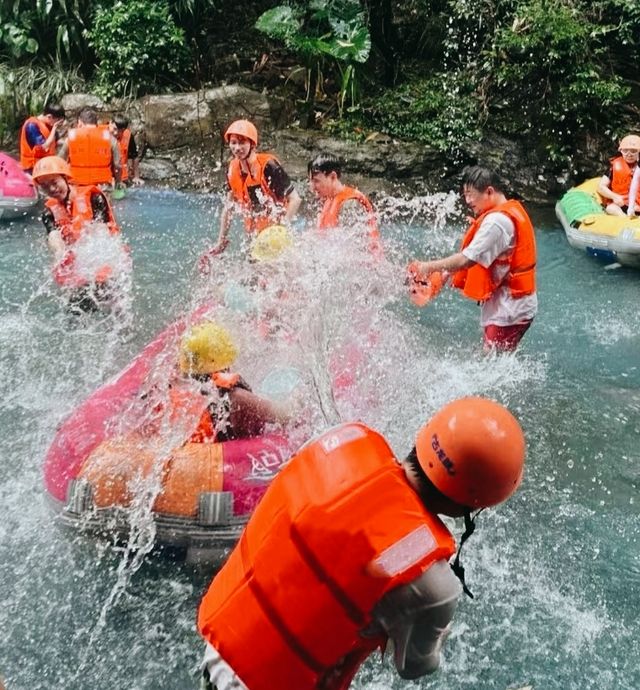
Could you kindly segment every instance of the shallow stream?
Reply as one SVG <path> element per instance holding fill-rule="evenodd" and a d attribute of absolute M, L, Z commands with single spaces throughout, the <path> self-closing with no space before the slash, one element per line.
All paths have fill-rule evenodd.
<path fill-rule="evenodd" d="M 483 394 L 503 401 L 520 419 L 528 438 L 528 465 L 522 488 L 508 504 L 481 515 L 477 532 L 463 550 L 467 579 L 476 599 L 461 601 L 440 669 L 433 677 L 404 685 L 395 675 L 388 660 L 369 659 L 353 686 L 364 689 L 505 690 L 529 685 L 538 690 L 637 690 L 640 686 L 640 318 L 640 274 L 623 268 L 610 269 L 569 246 L 550 209 L 533 210 L 539 250 L 539 314 L 516 356 L 488 357 L 481 354 L 477 307 L 447 290 L 421 311 L 409 303 L 401 286 L 403 267 L 417 252 L 433 258 L 451 250 L 460 234 L 461 220 L 452 195 L 409 202 L 387 201 L 382 231 L 389 248 L 385 265 L 370 293 L 358 267 L 315 248 L 300 253 L 299 265 L 314 298 L 303 315 L 310 327 L 297 349 L 296 367 L 305 361 L 319 387 L 311 403 L 313 431 L 356 415 L 386 435 L 399 457 L 408 452 L 418 425 L 444 402 L 465 394 Z M 43 228 L 37 219 L 0 225 L 0 456 L 3 462 L 0 477 L 0 672 L 9 690 L 61 689 L 78 690 L 189 689 L 197 686 L 192 674 L 202 651 L 195 629 L 196 608 L 212 572 L 155 554 L 140 558 L 128 550 L 91 542 L 61 530 L 42 489 L 42 460 L 60 422 L 98 386 L 118 372 L 156 333 L 241 268 L 237 253 L 230 252 L 208 283 L 198 276 L 194 263 L 216 233 L 217 210 L 215 198 L 139 189 L 115 204 L 134 263 L 130 327 L 96 315 L 80 321 L 69 318 L 50 279 Z M 334 340 L 353 330 L 367 343 L 369 360 L 358 370 L 357 396 L 323 401 L 322 379 Z M 243 338 L 242 372 L 248 380 L 264 373 L 263 353 L 252 351 L 253 333 Z M 362 323 L 353 318 L 354 305 L 361 307 Z"/>

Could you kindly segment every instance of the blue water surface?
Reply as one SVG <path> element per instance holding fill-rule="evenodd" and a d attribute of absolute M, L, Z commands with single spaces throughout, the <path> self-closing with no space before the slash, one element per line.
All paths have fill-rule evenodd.
<path fill-rule="evenodd" d="M 481 352 L 478 307 L 447 290 L 422 311 L 398 299 L 380 323 L 400 322 L 396 346 L 403 363 L 390 365 L 376 384 L 390 388 L 382 407 L 365 420 L 387 435 L 398 455 L 408 452 L 417 427 L 438 404 L 464 393 L 481 393 L 505 402 L 521 421 L 528 441 L 528 469 L 520 491 L 505 505 L 481 515 L 477 532 L 463 550 L 468 581 L 476 599 L 461 601 L 438 673 L 411 684 L 396 677 L 389 659 L 371 658 L 352 685 L 369 690 L 400 688 L 452 690 L 505 690 L 531 686 L 537 690 L 637 690 L 640 686 L 640 498 L 640 273 L 622 268 L 610 268 L 569 246 L 550 208 L 532 209 L 537 231 L 540 312 L 516 356 L 486 357 Z M 133 259 L 133 326 L 119 333 L 112 320 L 95 317 L 80 323 L 71 321 L 50 279 L 44 231 L 36 218 L 0 226 L 0 389 L 0 505 L 4 514 L 0 526 L 0 673 L 10 690 L 184 689 L 198 687 L 193 673 L 202 651 L 195 628 L 196 608 L 212 572 L 158 554 L 140 560 L 124 548 L 95 542 L 62 531 L 42 486 L 42 461 L 59 423 L 94 389 L 121 369 L 159 330 L 182 314 L 200 280 L 195 260 L 217 235 L 218 198 L 139 189 L 115 204 Z M 411 257 L 437 257 L 455 248 L 463 223 L 456 211 L 441 219 L 429 211 L 422 216 L 395 215 L 391 204 L 382 229 L 401 284 L 403 267 Z"/>

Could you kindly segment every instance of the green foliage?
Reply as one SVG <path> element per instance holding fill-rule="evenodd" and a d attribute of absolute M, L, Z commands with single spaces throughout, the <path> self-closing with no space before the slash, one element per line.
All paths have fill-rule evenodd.
<path fill-rule="evenodd" d="M 18 66 L 10 66 L 5 63 L 0 63 L 0 123 L 5 129 L 0 131 L 0 142 L 7 133 L 15 131 L 27 115 L 40 112 L 47 101 L 58 100 L 66 93 L 84 90 L 85 84 L 78 67 L 69 69 L 56 62 L 45 67 L 33 64 Z"/>
<path fill-rule="evenodd" d="M 3 47 L 5 54 L 13 61 L 17 61 L 27 56 L 31 56 L 37 52 L 38 48 L 38 44 L 34 39 L 30 37 L 25 27 L 12 23 L 6 23 L 0 27 L 0 41 Z"/>
<path fill-rule="evenodd" d="M 518 7 L 510 22 L 502 24 L 481 53 L 478 85 L 494 124 L 508 134 L 536 134 L 546 140 L 551 155 L 561 154 L 564 147 L 570 147 L 577 132 L 584 128 L 596 130 L 604 115 L 615 118 L 615 106 L 627 96 L 628 90 L 617 76 L 610 74 L 607 59 L 606 41 L 615 27 L 593 23 L 588 13 L 588 6 L 559 0 L 529 0 Z"/>
<path fill-rule="evenodd" d="M 305 62 L 310 76 L 315 69 L 318 78 L 314 84 L 309 78 L 307 99 L 313 101 L 316 95 L 311 88 L 324 82 L 326 67 L 338 71 L 339 83 L 337 103 L 341 115 L 348 100 L 351 107 L 356 106 L 359 95 L 359 77 L 358 66 L 367 61 L 371 48 L 371 40 L 359 0 L 311 0 L 301 5 L 282 5 L 267 11 L 260 16 L 255 25 L 258 30 L 281 42 Z"/>
<path fill-rule="evenodd" d="M 121 96 L 133 96 L 157 90 L 178 83 L 181 72 L 189 65 L 189 54 L 183 30 L 177 27 L 170 13 L 166 0 L 117 0 L 112 6 L 98 9 L 91 29 L 88 34 L 90 44 L 94 49 L 99 62 L 96 71 L 96 91 L 104 97 Z"/>
<path fill-rule="evenodd" d="M 0 100 L 4 121 L 38 109 L 47 95 L 82 89 L 82 78 L 93 79 L 100 96 L 136 95 L 177 85 L 198 86 L 210 80 L 245 78 L 270 87 L 283 75 L 304 71 L 306 91 L 296 105 L 311 126 L 319 119 L 336 134 L 358 140 L 373 128 L 400 138 L 416 139 L 451 153 L 489 129 L 545 147 L 551 159 L 566 156 L 581 135 L 603 133 L 613 135 L 636 126 L 640 116 L 640 82 L 635 73 L 640 56 L 640 2 L 636 0 L 435 0 L 282 0 L 248 0 L 240 6 L 231 0 L 0 0 Z M 261 60 L 265 35 L 278 45 L 271 60 Z M 365 73 L 370 95 L 362 96 Z M 391 90 L 384 90 L 384 84 L 398 84 Z M 286 88 L 297 88 L 293 77 Z"/>
<path fill-rule="evenodd" d="M 471 139 L 477 139 L 480 135 L 478 104 L 474 94 L 473 84 L 466 72 L 438 73 L 428 78 L 411 81 L 393 90 L 388 91 L 379 98 L 374 100 L 374 105 L 368 111 L 369 125 L 402 139 L 417 140 L 454 155 Z"/>
<path fill-rule="evenodd" d="M 85 19 L 91 17 L 95 4 L 95 0 L 0 0 L 0 61 L 7 61 L 13 64 L 22 64 L 35 59 L 38 64 L 48 64 L 54 61 L 79 64 L 88 60 L 89 52 L 84 32 L 86 28 Z"/>

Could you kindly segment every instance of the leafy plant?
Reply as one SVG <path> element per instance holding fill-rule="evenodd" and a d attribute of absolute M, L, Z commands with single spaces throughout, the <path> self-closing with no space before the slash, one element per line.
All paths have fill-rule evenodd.
<path fill-rule="evenodd" d="M 117 0 L 112 7 L 101 7 L 96 13 L 92 28 L 88 33 L 90 45 L 94 48 L 98 61 L 96 72 L 96 91 L 105 97 L 120 96 L 133 96 L 161 89 L 180 80 L 181 72 L 189 65 L 189 51 L 185 44 L 184 31 L 178 28 L 170 14 L 166 0 Z"/>
<path fill-rule="evenodd" d="M 263 13 L 256 23 L 256 28 L 271 37 L 284 43 L 286 47 L 301 58 L 307 70 L 307 102 L 312 106 L 325 80 L 325 71 L 333 69 L 339 74 L 339 84 L 336 102 L 339 114 L 343 114 L 346 104 L 354 108 L 359 98 L 359 66 L 367 61 L 371 48 L 371 40 L 360 3 L 356 0 L 311 0 L 305 5 L 281 5 Z"/>
<path fill-rule="evenodd" d="M 603 120 L 604 108 L 609 117 L 615 117 L 615 107 L 629 92 L 618 76 L 609 73 L 606 56 L 605 40 L 615 27 L 592 23 L 585 8 L 558 0 L 532 0 L 519 6 L 513 17 L 513 21 L 500 27 L 492 43 L 483 53 L 482 71 L 485 78 L 485 89 L 495 124 L 509 134 L 540 134 L 550 145 L 550 153 L 560 153 L 563 146 L 571 146 L 576 133 L 586 128 L 596 129 Z M 521 109 L 521 117 L 512 117 L 517 104 Z"/>
<path fill-rule="evenodd" d="M 411 81 L 393 90 L 386 91 L 381 97 L 375 99 L 367 110 L 369 125 L 399 138 L 420 141 L 455 156 L 465 143 L 480 136 L 480 114 L 473 83 L 466 71 L 447 73 L 437 73 L 427 78 Z"/>
<path fill-rule="evenodd" d="M 85 90 L 85 82 L 79 71 L 79 67 L 67 68 L 57 62 L 44 67 L 32 64 L 15 67 L 0 63 L 0 122 L 6 129 L 0 132 L 0 140 L 8 133 L 17 129 L 27 115 L 40 112 L 46 101 L 59 100 L 64 93 Z"/>
<path fill-rule="evenodd" d="M 79 65 L 84 62 L 90 64 L 90 53 L 84 33 L 87 26 L 85 20 L 92 15 L 96 0 L 0 0 L 0 58 L 13 64 L 18 64 L 33 60 L 40 64 L 47 64 L 54 62 Z"/>

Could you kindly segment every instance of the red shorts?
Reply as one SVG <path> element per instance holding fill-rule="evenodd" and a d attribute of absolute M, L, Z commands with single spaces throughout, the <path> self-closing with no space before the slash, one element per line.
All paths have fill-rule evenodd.
<path fill-rule="evenodd" d="M 503 351 L 511 351 L 515 350 L 521 339 L 532 323 L 533 320 L 509 326 L 499 326 L 492 323 L 484 327 L 484 345 L 485 349 Z"/>

